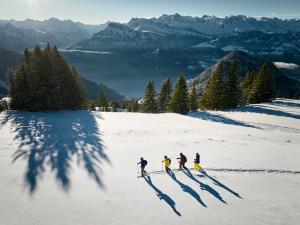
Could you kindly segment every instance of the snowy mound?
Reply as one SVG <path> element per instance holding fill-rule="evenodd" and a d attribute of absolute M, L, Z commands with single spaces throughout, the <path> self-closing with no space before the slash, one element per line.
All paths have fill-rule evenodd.
<path fill-rule="evenodd" d="M 300 66 L 299 65 L 292 63 L 278 62 L 274 62 L 274 65 L 278 68 L 292 69 L 296 69 Z"/>
<path fill-rule="evenodd" d="M 292 100 L 278 99 L 272 103 L 253 105 L 227 112 L 209 111 L 202 111 L 191 113 L 187 116 L 171 114 L 108 113 L 81 111 L 41 113 L 32 113 L 9 111 L 0 113 L 0 224 L 26 225 L 30 224 L 45 225 L 56 225 L 141 224 L 145 225 L 162 224 L 235 224 L 252 225 L 255 220 L 260 224 L 297 224 L 300 219 L 299 187 L 300 165 L 300 101 Z M 193 170 L 186 172 L 175 170 L 179 167 L 176 159 L 182 151 L 187 157 L 187 167 L 193 167 L 193 159 L 197 151 L 201 154 L 201 164 L 207 173 L 200 173 Z M 142 155 L 148 162 L 146 169 L 151 175 L 146 178 L 138 178 L 137 163 Z M 173 173 L 169 176 L 163 172 L 161 162 L 165 154 L 171 157 Z"/>

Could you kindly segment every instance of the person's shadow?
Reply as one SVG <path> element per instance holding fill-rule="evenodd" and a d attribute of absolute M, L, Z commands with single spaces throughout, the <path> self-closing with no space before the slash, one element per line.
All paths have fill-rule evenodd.
<path fill-rule="evenodd" d="M 190 171 L 184 171 L 184 175 L 185 174 L 191 179 L 197 183 L 199 184 L 201 189 L 208 192 L 216 198 L 222 202 L 226 204 L 227 204 L 227 203 L 218 192 L 209 185 L 201 182 L 197 179 L 194 176 Z"/>
<path fill-rule="evenodd" d="M 209 175 L 204 171 L 203 170 L 203 174 L 214 182 L 214 184 L 224 189 L 237 197 L 243 199 L 239 194 L 228 187 L 226 186 L 222 183 L 216 179 Z"/>
<path fill-rule="evenodd" d="M 207 206 L 202 200 L 197 192 L 193 189 L 187 185 L 181 182 L 176 178 L 175 174 L 171 172 L 170 174 L 169 174 L 172 179 L 181 187 L 182 191 L 187 193 L 193 197 L 198 203 L 205 207 L 207 207 Z"/>
<path fill-rule="evenodd" d="M 105 188 L 101 178 L 101 163 L 105 162 L 110 163 L 109 159 L 105 152 L 101 139 L 100 127 L 95 118 L 101 119 L 100 116 L 88 111 L 73 111 L 42 113 L 33 113 L 12 111 L 6 113 L 5 117 L 1 122 L 2 126 L 7 123 L 11 124 L 11 128 L 15 135 L 14 139 L 19 143 L 18 149 L 14 153 L 12 157 L 13 162 L 20 160 L 27 160 L 27 167 L 25 173 L 25 182 L 29 189 L 30 193 L 34 193 L 38 187 L 38 183 L 43 177 L 46 171 L 50 171 L 55 174 L 56 179 L 66 192 L 71 187 L 70 174 L 72 162 L 77 162 L 78 165 L 83 167 L 90 177 L 102 188 Z"/>
<path fill-rule="evenodd" d="M 151 179 L 150 176 L 146 176 L 148 177 L 144 177 L 144 178 L 147 183 L 156 193 L 156 194 L 160 200 L 162 200 L 166 202 L 172 209 L 176 215 L 181 216 L 180 212 L 177 210 L 175 206 L 176 204 L 175 202 L 171 197 L 164 193 L 153 184 Z"/>

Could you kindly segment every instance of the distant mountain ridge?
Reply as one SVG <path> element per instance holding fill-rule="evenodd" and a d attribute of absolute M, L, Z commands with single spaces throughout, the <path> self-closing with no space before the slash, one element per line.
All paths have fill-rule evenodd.
<path fill-rule="evenodd" d="M 171 15 L 162 15 L 161 17 L 148 19 L 138 18 L 134 18 L 127 24 L 133 28 L 137 28 L 137 27 L 141 30 L 154 30 L 159 31 L 159 28 L 166 27 L 170 29 L 182 30 L 191 29 L 200 32 L 204 34 L 213 35 L 220 35 L 237 31 L 244 31 L 255 30 L 269 32 L 300 32 L 300 19 L 288 19 L 268 18 L 264 17 L 256 18 L 243 16 L 245 15 L 230 16 L 223 18 L 213 16 L 209 16 L 205 15 L 201 17 L 183 16 L 177 14 Z"/>
<path fill-rule="evenodd" d="M 106 28 L 93 35 L 91 39 L 84 40 L 72 46 L 73 49 L 96 50 L 127 49 L 155 49 L 159 48 L 163 49 L 176 48 L 182 48 L 189 47 L 200 42 L 206 41 L 209 39 L 201 34 L 196 32 L 182 35 L 175 32 L 173 33 L 166 34 L 154 31 L 147 31 L 143 30 L 135 29 L 125 24 L 110 22 Z"/>
<path fill-rule="evenodd" d="M 300 50 L 299 42 L 300 28 L 300 20 L 296 19 L 286 20 L 275 18 L 257 18 L 242 16 L 233 16 L 222 18 L 211 16 L 196 17 L 186 16 L 182 16 L 178 14 L 173 15 L 164 15 L 160 17 L 148 19 L 142 18 L 132 18 L 129 22 L 124 24 L 112 22 L 107 25 L 107 27 L 95 34 L 89 39 L 76 43 L 72 48 L 76 49 L 93 50 L 105 50 L 122 48 L 133 49 L 151 49 L 162 48 L 167 49 L 196 47 L 200 48 L 204 47 L 219 48 L 229 51 L 236 49 L 254 51 L 266 44 L 267 42 L 266 51 L 260 51 L 264 53 L 283 51 L 292 49 L 298 51 Z M 268 42 L 269 38 L 274 41 Z M 281 48 L 280 48 L 283 44 L 287 44 Z"/>
<path fill-rule="evenodd" d="M 72 45 L 79 41 L 86 39 L 91 38 L 93 34 L 97 32 L 106 27 L 106 24 L 98 25 L 88 25 L 77 22 L 74 22 L 70 20 L 60 20 L 56 18 L 50 18 L 50 19 L 42 21 L 27 19 L 23 21 L 9 20 L 0 20 L 0 40 L 2 40 L 0 43 L 1 47 L 8 46 L 5 48 L 16 51 L 21 51 L 25 48 L 31 48 L 36 45 L 40 45 L 42 46 L 48 43 L 50 43 L 59 47 L 64 48 Z M 5 39 L 9 40 L 9 38 L 17 38 L 16 40 L 12 39 L 12 40 L 4 42 Z M 13 47 L 14 44 L 17 47 Z"/>

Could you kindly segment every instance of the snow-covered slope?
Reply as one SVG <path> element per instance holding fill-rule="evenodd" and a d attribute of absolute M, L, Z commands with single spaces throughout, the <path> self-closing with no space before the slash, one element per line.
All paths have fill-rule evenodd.
<path fill-rule="evenodd" d="M 280 99 L 271 104 L 252 105 L 229 112 L 196 112 L 186 116 L 174 114 L 104 113 L 83 111 L 43 113 L 5 112 L 0 114 L 0 224 L 21 225 L 33 224 L 54 225 L 75 224 L 79 225 L 118 224 L 139 224 L 143 225 L 164 224 L 237 224 L 252 225 L 254 221 L 260 224 L 298 224 L 300 207 L 299 199 L 300 171 L 300 101 Z M 164 154 L 172 158 L 172 168 L 177 168 L 176 157 L 181 152 L 185 153 L 188 159 L 187 165 L 191 167 L 195 153 L 200 152 L 202 166 L 208 170 L 206 176 L 194 171 L 190 173 L 176 172 L 171 176 L 164 174 L 153 174 L 147 179 L 137 178 L 137 162 L 142 155 L 148 160 L 147 171 L 161 170 L 161 161 Z"/>

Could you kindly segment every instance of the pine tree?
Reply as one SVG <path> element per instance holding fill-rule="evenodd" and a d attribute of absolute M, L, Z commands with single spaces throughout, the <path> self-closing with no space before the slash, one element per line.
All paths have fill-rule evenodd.
<path fill-rule="evenodd" d="M 31 111 L 70 109 L 74 109 L 81 108 L 86 100 L 86 94 L 75 68 L 71 69 L 66 61 L 58 51 L 56 47 L 51 48 L 49 44 L 45 49 L 37 47 L 31 52 L 25 49 L 20 66 L 14 71 L 10 73 L 10 95 L 12 99 L 12 109 L 26 110 Z"/>
<path fill-rule="evenodd" d="M 170 101 L 169 107 L 169 111 L 181 114 L 187 114 L 189 111 L 189 98 L 187 86 L 186 81 L 183 75 L 180 75 L 177 80 L 177 81 L 173 95 Z"/>
<path fill-rule="evenodd" d="M 196 88 L 195 83 L 193 83 L 191 92 L 189 98 L 189 103 L 191 112 L 192 111 L 196 111 L 198 108 L 197 101 Z"/>
<path fill-rule="evenodd" d="M 140 107 L 137 100 L 133 99 L 129 100 L 128 99 L 125 103 L 127 111 L 128 112 L 138 112 L 140 111 Z"/>
<path fill-rule="evenodd" d="M 252 93 L 250 97 L 250 103 L 259 103 L 271 101 L 272 95 L 273 95 L 272 88 L 272 72 L 273 72 L 270 67 L 266 62 L 265 64 L 263 64 L 257 76 L 256 76 L 254 80 L 253 89 Z"/>
<path fill-rule="evenodd" d="M 238 66 L 236 61 L 231 64 L 231 68 L 228 79 L 228 84 L 226 85 L 227 89 L 227 91 L 226 95 L 224 99 L 226 102 L 225 108 L 235 108 L 238 106 L 240 98 L 239 92 L 238 71 Z"/>
<path fill-rule="evenodd" d="M 253 89 L 253 85 L 255 77 L 256 76 L 255 73 L 248 72 L 243 80 L 241 85 L 242 87 L 242 91 L 241 104 L 244 105 L 251 103 L 252 102 L 250 102 Z"/>
<path fill-rule="evenodd" d="M 167 79 L 163 81 L 159 98 L 159 112 L 166 112 L 168 107 L 172 92 L 172 86 L 170 78 L 167 78 Z"/>
<path fill-rule="evenodd" d="M 149 81 L 145 89 L 144 103 L 143 106 L 143 112 L 148 113 L 157 113 L 158 111 L 158 106 L 156 101 L 155 92 L 154 81 Z"/>
<path fill-rule="evenodd" d="M 207 109 L 214 109 L 212 110 L 219 109 L 225 109 L 224 105 L 225 85 L 223 79 L 223 75 L 224 71 L 223 66 L 223 62 L 221 62 L 213 73 L 211 78 L 209 80 L 200 103 L 202 107 L 206 108 Z"/>
<path fill-rule="evenodd" d="M 108 102 L 106 97 L 102 89 L 100 92 L 100 93 L 98 101 L 99 107 L 101 107 L 103 111 L 108 111 Z"/>

